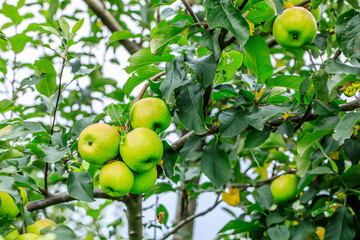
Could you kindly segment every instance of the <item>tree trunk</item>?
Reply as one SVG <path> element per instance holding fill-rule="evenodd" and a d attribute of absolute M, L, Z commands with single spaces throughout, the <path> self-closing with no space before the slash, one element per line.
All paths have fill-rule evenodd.
<path fill-rule="evenodd" d="M 130 194 L 128 198 L 124 201 L 127 207 L 127 211 L 126 211 L 128 223 L 128 230 L 129 240 L 142 240 L 142 195 L 140 194 Z"/>

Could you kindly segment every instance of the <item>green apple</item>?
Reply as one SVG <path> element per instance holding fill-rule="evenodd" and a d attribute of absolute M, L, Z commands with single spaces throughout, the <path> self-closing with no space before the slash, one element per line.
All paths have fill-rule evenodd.
<path fill-rule="evenodd" d="M 27 233 L 23 234 L 19 236 L 16 238 L 14 239 L 17 240 L 35 240 L 41 237 L 40 235 L 32 233 Z"/>
<path fill-rule="evenodd" d="M 157 165 L 161 159 L 163 154 L 163 147 L 162 142 L 159 136 L 153 131 L 147 128 L 137 128 L 127 134 L 122 144 L 120 144 L 120 154 L 125 163 L 134 171 L 139 173 L 148 171 L 149 170 Z"/>
<path fill-rule="evenodd" d="M 162 99 L 153 97 L 148 97 L 150 98 L 145 98 L 138 101 L 132 106 L 129 117 L 131 125 L 134 129 L 141 127 L 149 128 L 157 133 L 160 133 L 168 128 L 172 121 L 172 117 L 169 109 L 166 103 Z"/>
<path fill-rule="evenodd" d="M 316 21 L 318 21 L 320 17 L 321 10 L 320 5 L 318 8 L 314 9 L 311 8 L 311 12 L 314 17 Z M 296 5 L 302 2 L 304 0 L 290 0 L 289 2 L 293 4 L 294 5 Z M 311 3 L 309 3 L 304 6 L 311 6 Z"/>
<path fill-rule="evenodd" d="M 280 45 L 287 48 L 300 48 L 306 44 L 310 44 L 315 38 L 317 31 L 317 26 L 316 21 L 312 14 L 309 11 L 302 7 L 293 7 L 283 11 L 283 13 L 276 18 L 273 25 L 273 32 L 275 39 L 278 43 Z"/>
<path fill-rule="evenodd" d="M 133 173 L 125 163 L 120 161 L 116 161 L 109 164 L 105 165 L 102 169 L 100 173 L 99 180 L 100 186 L 103 191 L 110 196 L 115 197 L 120 197 L 128 193 L 132 187 L 134 182 L 134 177 Z"/>
<path fill-rule="evenodd" d="M 83 159 L 90 163 L 97 165 L 102 165 L 106 162 L 117 157 L 119 154 L 120 134 L 115 128 L 107 124 L 101 123 L 95 123 L 85 128 L 81 133 L 79 137 L 78 146 L 79 152 Z"/>
<path fill-rule="evenodd" d="M 272 181 L 271 186 L 271 190 L 275 204 L 283 203 L 293 199 L 296 195 L 297 190 L 298 178 L 296 175 L 292 174 L 286 174 L 279 177 Z"/>
<path fill-rule="evenodd" d="M 3 235 L 5 240 L 12 240 L 16 239 L 19 235 L 19 232 L 15 229 L 11 230 L 13 231 L 6 233 L 8 234 Z M 15 227 L 11 225 L 10 228 L 15 228 Z"/>
<path fill-rule="evenodd" d="M 0 209 L 0 219 L 4 219 L 2 218 L 8 219 L 10 220 L 14 218 L 19 214 L 19 210 L 15 203 L 14 199 L 7 193 L 5 192 L 0 192 L 0 202 L 1 200 Z"/>
<path fill-rule="evenodd" d="M 130 191 L 131 193 L 136 194 L 140 194 L 148 192 L 154 185 L 157 179 L 157 173 L 156 166 L 151 169 L 151 170 L 141 173 L 134 173 L 134 183 Z"/>
<path fill-rule="evenodd" d="M 40 235 L 41 230 L 47 227 L 52 226 L 57 224 L 51 220 L 47 219 L 43 219 L 43 220 L 36 221 L 34 224 L 30 225 L 27 226 L 26 231 L 28 233 L 33 233 L 39 235 Z"/>

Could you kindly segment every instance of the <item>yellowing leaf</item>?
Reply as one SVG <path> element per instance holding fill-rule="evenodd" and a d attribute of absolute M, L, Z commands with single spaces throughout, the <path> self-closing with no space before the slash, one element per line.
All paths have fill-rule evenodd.
<path fill-rule="evenodd" d="M 254 23 L 253 23 L 247 19 L 246 20 L 249 25 L 250 32 L 250 36 L 253 36 L 254 34 Z"/>
<path fill-rule="evenodd" d="M 161 166 L 162 164 L 163 166 L 163 160 L 161 159 L 159 163 L 157 164 Z"/>
<path fill-rule="evenodd" d="M 318 236 L 320 240 L 324 240 L 325 229 L 322 227 L 317 227 L 317 229 L 316 233 Z"/>
<path fill-rule="evenodd" d="M 222 193 L 222 201 L 226 202 L 228 205 L 235 206 L 239 204 L 240 203 L 240 199 L 239 190 L 235 188 L 231 188 L 229 191 L 229 193 L 225 192 Z"/>
<path fill-rule="evenodd" d="M 293 4 L 289 2 L 285 4 L 285 9 L 287 9 L 295 6 L 293 5 L 295 4 Z"/>

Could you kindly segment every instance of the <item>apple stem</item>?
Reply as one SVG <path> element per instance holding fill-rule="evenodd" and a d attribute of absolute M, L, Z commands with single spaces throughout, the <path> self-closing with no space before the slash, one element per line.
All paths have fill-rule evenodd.
<path fill-rule="evenodd" d="M 293 34 L 293 39 L 298 39 L 298 35 L 297 34 Z"/>
<path fill-rule="evenodd" d="M 90 140 L 88 142 L 89 146 L 91 146 L 93 142 Z"/>

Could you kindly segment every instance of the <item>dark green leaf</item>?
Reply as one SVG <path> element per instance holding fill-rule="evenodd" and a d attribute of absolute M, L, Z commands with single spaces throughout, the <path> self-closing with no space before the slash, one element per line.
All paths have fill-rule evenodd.
<path fill-rule="evenodd" d="M 218 35 L 218 31 L 215 31 L 211 33 L 206 33 L 203 35 L 202 36 L 200 40 L 200 44 L 215 54 L 215 58 L 218 59 L 219 59 L 221 52 L 218 40 L 217 41 Z"/>
<path fill-rule="evenodd" d="M 243 110 L 239 109 L 236 109 L 232 107 L 221 112 L 219 116 L 220 126 L 220 132 L 222 137 L 227 138 L 233 137 L 241 133 L 247 128 L 248 124 L 246 121 L 246 114 Z"/>
<path fill-rule="evenodd" d="M 180 157 L 180 162 L 183 162 L 186 158 L 187 154 L 191 152 L 196 149 L 200 140 L 200 139 L 197 135 L 194 136 L 190 138 L 185 142 L 184 146 L 180 151 L 179 153 Z"/>
<path fill-rule="evenodd" d="M 270 59 L 270 51 L 264 39 L 256 34 L 251 36 L 245 45 L 244 64 L 251 70 L 256 74 L 259 83 L 265 83 L 265 79 L 272 77 L 273 73 L 273 68 Z"/>
<path fill-rule="evenodd" d="M 248 124 L 261 131 L 263 128 L 265 124 L 265 122 L 262 117 L 263 117 L 262 109 L 256 106 L 255 106 L 248 111 L 246 115 L 246 120 Z"/>
<path fill-rule="evenodd" d="M 350 159 L 353 164 L 357 164 L 360 160 L 360 150 L 359 152 L 360 146 L 360 139 L 346 139 L 344 142 L 343 146 L 345 155 Z"/>
<path fill-rule="evenodd" d="M 55 148 L 54 146 L 47 146 L 43 144 L 40 144 L 39 146 L 43 151 L 45 155 L 43 159 L 45 162 L 50 163 L 54 163 L 60 160 L 67 154 L 70 154 L 70 149 L 68 148 L 65 149 L 60 151 Z"/>
<path fill-rule="evenodd" d="M 354 112 L 349 112 L 341 118 L 340 122 L 337 124 L 332 135 L 332 137 L 336 140 L 341 144 L 343 144 L 344 140 L 350 138 L 353 133 L 354 129 L 354 125 L 360 120 L 360 113 Z"/>
<path fill-rule="evenodd" d="M 336 174 L 333 170 L 325 166 L 320 166 L 316 168 L 307 172 L 298 183 L 298 193 L 300 193 L 305 187 L 309 185 L 309 184 L 315 176 L 325 174 Z"/>
<path fill-rule="evenodd" d="M 315 130 L 314 132 L 306 134 L 297 144 L 297 151 L 301 157 L 302 156 L 303 156 L 308 149 L 313 146 L 316 142 L 317 141 L 322 139 L 329 131 L 330 130 Z"/>
<path fill-rule="evenodd" d="M 325 69 L 327 73 L 334 74 L 344 74 L 344 73 L 357 75 L 358 77 L 360 74 L 360 68 L 358 67 L 354 67 L 350 65 L 342 63 L 336 60 L 329 60 L 325 65 Z"/>
<path fill-rule="evenodd" d="M 234 7 L 231 1 L 217 0 L 206 0 L 204 4 L 206 9 L 206 14 L 209 27 L 212 29 L 219 27 L 222 27 L 228 30 L 236 37 L 238 41 L 242 46 L 246 43 L 249 38 L 250 34 L 249 26 L 245 19 L 242 17 L 242 13 L 238 9 Z"/>
<path fill-rule="evenodd" d="M 307 240 L 307 235 L 317 230 L 316 226 L 313 221 L 307 221 L 305 222 L 301 222 L 297 225 L 290 228 L 291 239 L 294 240 Z"/>
<path fill-rule="evenodd" d="M 93 123 L 93 122 L 96 117 L 97 116 L 93 116 L 95 115 L 89 117 L 83 118 L 81 119 L 76 122 L 75 123 L 71 131 L 71 138 L 73 139 L 77 139 L 82 131 L 82 130 L 88 126 Z"/>
<path fill-rule="evenodd" d="M 130 95 L 134 88 L 146 80 L 147 80 L 152 77 L 161 72 L 161 71 L 158 67 L 151 65 L 147 65 L 149 66 L 145 66 L 139 69 L 135 72 L 132 75 L 126 82 L 123 88 L 126 95 L 126 96 L 130 96 Z"/>
<path fill-rule="evenodd" d="M 273 16 L 274 16 L 275 12 L 273 8 L 267 3 L 272 1 L 261 1 L 254 4 L 249 8 L 245 14 L 245 18 L 252 22 L 252 23 L 257 24 L 263 22 L 269 18 Z"/>
<path fill-rule="evenodd" d="M 119 105 L 112 103 L 107 107 L 107 113 L 110 117 L 113 122 L 118 122 L 120 126 L 121 124 L 122 115 L 123 109 Z"/>
<path fill-rule="evenodd" d="M 166 176 L 170 178 L 171 177 L 173 176 L 174 172 L 174 167 L 176 162 L 179 157 L 178 153 L 164 140 L 165 141 L 162 141 L 164 149 L 163 156 L 163 166 Z"/>
<path fill-rule="evenodd" d="M 194 130 L 198 134 L 202 134 L 207 132 L 205 125 L 203 111 L 203 91 L 200 85 L 196 83 L 192 83 L 184 87 L 179 95 L 176 99 L 176 104 L 179 109 L 177 112 L 179 119 L 186 128 L 190 130 Z"/>
<path fill-rule="evenodd" d="M 234 230 L 234 232 L 238 233 L 255 231 L 259 230 L 262 228 L 261 225 L 253 223 L 240 220 L 231 220 L 218 232 L 221 233 L 231 230 Z"/>
<path fill-rule="evenodd" d="M 274 78 L 268 78 L 266 81 L 266 86 L 269 87 L 284 87 L 296 90 L 297 91 L 298 91 L 301 83 L 305 78 L 303 77 L 292 75 L 281 75 Z"/>
<path fill-rule="evenodd" d="M 266 141 L 270 135 L 271 131 L 269 129 L 265 128 L 264 130 L 260 131 L 256 129 L 251 130 L 248 134 L 245 141 L 245 147 L 251 149 L 258 147 Z"/>
<path fill-rule="evenodd" d="M 78 240 L 78 238 L 74 232 L 67 226 L 59 224 L 56 224 L 58 225 L 48 227 L 43 229 L 42 229 L 40 233 L 43 234 L 50 233 L 55 235 L 56 236 L 56 240 Z"/>
<path fill-rule="evenodd" d="M 359 186 L 360 184 L 360 166 L 358 165 L 353 165 L 345 171 L 341 176 L 342 179 L 345 183 L 348 188 L 354 188 Z M 345 148 L 345 145 L 344 146 Z"/>
<path fill-rule="evenodd" d="M 275 212 L 271 213 L 270 215 L 266 216 L 266 225 L 269 227 L 274 224 L 282 223 L 286 218 L 286 217 L 280 215 L 280 214 L 281 213 Z M 271 195 L 271 192 L 270 193 Z"/>
<path fill-rule="evenodd" d="M 326 226 L 325 229 L 325 234 L 324 239 L 331 240 L 350 239 L 354 239 L 355 233 L 353 215 L 349 209 L 345 206 L 341 206 L 336 209 L 335 213 L 331 216 L 330 220 Z"/>
<path fill-rule="evenodd" d="M 255 197 L 256 202 L 260 205 L 263 210 L 267 210 L 268 209 L 272 206 L 273 202 L 273 198 L 270 187 L 269 185 L 265 185 L 258 188 L 258 190 L 256 192 L 254 197 Z"/>
<path fill-rule="evenodd" d="M 268 233 L 271 240 L 288 240 L 290 237 L 290 233 L 288 227 L 285 225 L 275 225 L 267 230 Z"/>
<path fill-rule="evenodd" d="M 67 186 L 69 194 L 76 199 L 87 202 L 91 202 L 94 201 L 93 194 L 93 184 L 92 179 L 89 174 L 88 172 L 70 172 L 67 182 Z"/>
<path fill-rule="evenodd" d="M 205 55 L 200 58 L 191 57 L 187 57 L 185 62 L 188 66 L 194 70 L 198 81 L 203 88 L 205 88 L 212 84 L 213 81 L 215 76 L 217 65 L 217 63 L 213 54 L 209 54 L 211 55 Z"/>
<path fill-rule="evenodd" d="M 229 181 L 231 173 L 231 168 L 230 163 L 228 157 L 226 153 L 220 146 L 220 142 L 217 142 L 212 145 L 204 148 L 201 160 L 201 169 L 206 176 L 210 179 L 214 186 L 219 187 L 223 184 L 227 183 Z"/>

